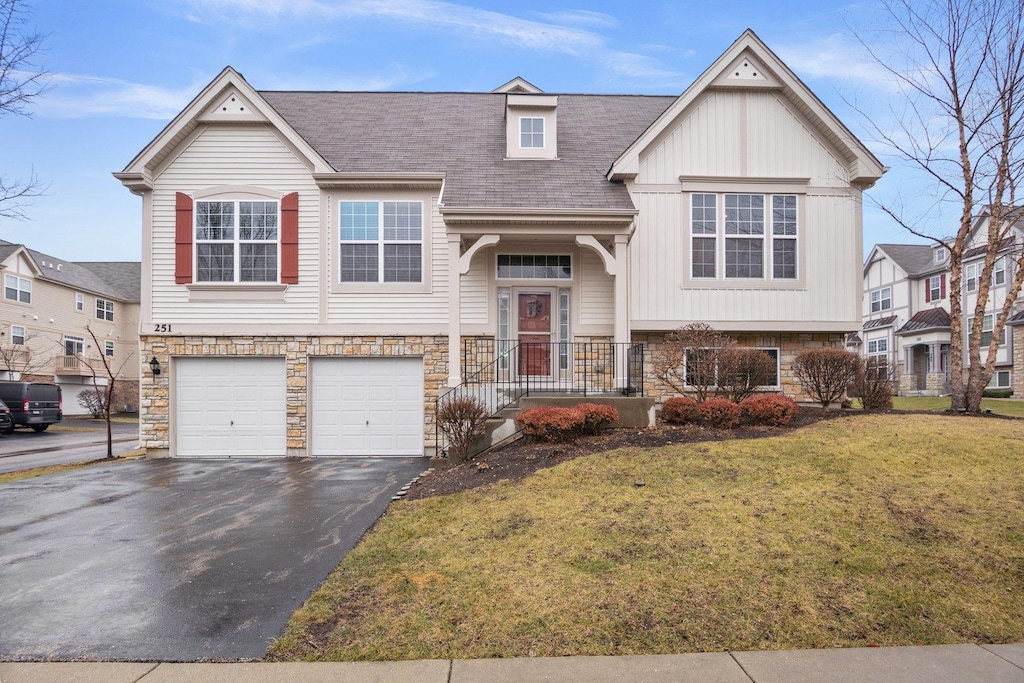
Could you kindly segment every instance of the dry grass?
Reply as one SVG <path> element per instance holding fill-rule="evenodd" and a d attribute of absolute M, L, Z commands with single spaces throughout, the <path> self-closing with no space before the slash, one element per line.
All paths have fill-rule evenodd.
<path fill-rule="evenodd" d="M 502 483 L 461 494 L 396 504 L 299 611 L 270 650 L 269 658 L 355 660 L 625 654 L 977 642 L 1024 641 L 1024 421 L 920 415 L 879 415 L 832 420 L 782 437 L 619 451 L 581 458 L 541 472 L 518 484 Z"/>
<path fill-rule="evenodd" d="M 894 408 L 900 410 L 941 411 L 950 410 L 952 400 L 948 397 L 893 397 Z M 1016 417 L 1024 417 L 1024 400 L 1016 399 L 998 399 L 984 398 L 981 405 L 983 410 L 990 410 L 995 414 Z"/>
<path fill-rule="evenodd" d="M 145 449 L 137 449 L 111 459 L 104 458 L 88 461 L 40 467 L 0 474 L 0 484 L 4 484 L 45 475 L 76 470 L 99 465 L 117 463 L 132 459 L 136 459 L 145 455 Z"/>

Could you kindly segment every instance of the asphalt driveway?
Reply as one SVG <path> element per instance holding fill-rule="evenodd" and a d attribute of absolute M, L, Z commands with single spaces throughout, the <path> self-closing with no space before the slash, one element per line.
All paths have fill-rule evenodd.
<path fill-rule="evenodd" d="M 388 506 L 392 494 L 427 467 L 424 458 L 326 458 L 316 459 L 155 460 L 121 463 L 0 485 L 0 659 L 77 659 L 186 661 L 262 657 L 271 639 L 280 633 L 289 618 Z"/>

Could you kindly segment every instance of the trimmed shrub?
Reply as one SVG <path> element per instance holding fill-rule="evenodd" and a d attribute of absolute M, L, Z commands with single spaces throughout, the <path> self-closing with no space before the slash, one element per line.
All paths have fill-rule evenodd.
<path fill-rule="evenodd" d="M 573 407 L 577 410 L 583 413 L 584 419 L 583 433 L 589 435 L 596 435 L 615 422 L 619 420 L 619 413 L 616 407 L 593 403 L 582 403 Z"/>
<path fill-rule="evenodd" d="M 747 398 L 739 403 L 743 418 L 754 424 L 773 426 L 781 426 L 788 425 L 798 410 L 798 405 L 790 398 L 781 394 L 759 394 Z"/>
<path fill-rule="evenodd" d="M 742 347 L 732 347 L 724 350 L 720 356 L 718 366 L 718 394 L 733 401 L 738 402 L 753 395 L 759 387 L 771 384 L 776 373 L 776 360 L 762 349 Z"/>
<path fill-rule="evenodd" d="M 983 397 L 988 398 L 1010 398 L 1014 393 L 1012 389 L 1004 388 L 998 389 L 987 389 L 983 390 Z"/>
<path fill-rule="evenodd" d="M 869 357 L 862 360 L 853 389 L 851 394 L 860 397 L 863 410 L 868 411 L 892 409 L 893 388 L 897 381 L 894 367 L 891 367 L 884 357 Z"/>
<path fill-rule="evenodd" d="M 861 358 L 855 353 L 836 348 L 823 348 L 801 351 L 791 364 L 792 371 L 804 390 L 825 409 L 829 404 L 839 402 L 845 395 L 850 384 L 856 380 Z"/>
<path fill-rule="evenodd" d="M 482 400 L 473 396 L 460 396 L 443 400 L 438 407 L 436 419 L 440 430 L 448 440 L 448 453 L 453 459 L 461 461 L 469 460 L 471 447 L 483 436 L 488 414 L 486 406 Z"/>
<path fill-rule="evenodd" d="M 663 402 L 661 412 L 661 417 L 664 422 L 672 424 L 685 424 L 698 421 L 698 403 L 692 398 L 684 396 L 669 398 Z"/>
<path fill-rule="evenodd" d="M 698 413 L 701 421 L 705 426 L 726 429 L 730 429 L 739 424 L 742 409 L 735 403 L 725 399 L 709 399 L 698 405 Z"/>
<path fill-rule="evenodd" d="M 539 441 L 558 442 L 568 442 L 584 434 L 586 419 L 584 412 L 575 408 L 565 408 L 545 406 L 522 410 L 515 418 L 516 426 L 528 436 Z"/>

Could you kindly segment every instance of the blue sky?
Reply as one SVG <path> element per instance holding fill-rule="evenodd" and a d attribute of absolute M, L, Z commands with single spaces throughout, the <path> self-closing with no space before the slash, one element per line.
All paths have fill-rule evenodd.
<path fill-rule="evenodd" d="M 896 96 L 878 67 L 863 57 L 847 25 L 866 27 L 878 19 L 876 4 L 804 0 L 784 4 L 724 0 L 713 5 L 693 2 L 605 2 L 571 3 L 523 1 L 514 3 L 359 0 L 31 0 L 31 23 L 48 36 L 39 63 L 53 75 L 53 90 L 37 101 L 32 118 L 0 117 L 0 173 L 21 179 L 34 171 L 50 188 L 26 208 L 27 220 L 0 219 L 0 237 L 69 260 L 131 260 L 141 258 L 141 202 L 109 174 L 122 169 L 202 87 L 227 64 L 237 68 L 256 89 L 468 91 L 490 91 L 518 74 L 548 92 L 679 94 L 749 26 L 893 169 L 870 194 L 880 202 L 904 203 L 940 224 L 954 220 L 955 213 L 934 203 L 918 180 L 870 140 L 864 120 L 846 102 L 855 102 L 883 119 Z M 865 208 L 865 251 L 875 242 L 917 241 L 868 203 Z"/>

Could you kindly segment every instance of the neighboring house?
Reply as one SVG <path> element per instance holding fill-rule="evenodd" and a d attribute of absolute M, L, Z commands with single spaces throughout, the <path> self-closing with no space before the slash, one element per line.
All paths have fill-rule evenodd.
<path fill-rule="evenodd" d="M 949 301 L 949 255 L 945 248 L 929 245 L 878 244 L 872 250 L 864 265 L 863 320 L 858 349 L 866 357 L 883 357 L 896 368 L 901 395 L 944 395 L 949 393 L 950 306 Z M 982 358 L 984 362 L 994 321 L 1004 303 L 1013 274 L 1013 261 L 1024 246 L 1024 223 L 1018 223 L 1001 246 L 992 276 L 992 282 L 983 323 Z M 963 259 L 962 286 L 963 331 L 966 338 L 974 317 L 979 277 L 983 266 L 988 228 L 988 213 L 984 210 L 976 219 Z M 1024 342 L 1019 337 L 1024 334 L 1024 308 L 1018 303 L 1003 333 L 990 388 L 1013 388 L 1017 395 L 1024 395 L 1024 375 L 1014 370 L 1015 356 L 1024 356 Z M 968 362 L 966 343 L 963 362 Z"/>
<path fill-rule="evenodd" d="M 767 389 L 803 398 L 789 366 L 801 349 L 839 344 L 860 327 L 861 195 L 886 169 L 752 32 L 746 32 L 679 97 L 549 94 L 518 78 L 490 93 L 257 92 L 234 69 L 224 69 L 117 177 L 143 200 L 142 350 L 160 365 L 161 374 L 142 373 L 142 444 L 156 455 L 265 455 L 409 454 L 433 451 L 435 400 L 455 387 L 470 386 L 491 403 L 535 390 L 664 394 L 669 390 L 651 372 L 666 332 L 693 321 L 707 322 L 776 358 L 776 374 Z"/>
<path fill-rule="evenodd" d="M 77 401 L 79 393 L 93 388 L 93 367 L 104 387 L 108 381 L 100 355 L 108 358 L 114 369 L 122 369 L 117 379 L 124 382 L 119 410 L 137 407 L 139 370 L 138 341 L 140 275 L 141 264 L 137 262 L 71 262 L 34 251 L 25 246 L 0 240 L 0 277 L 3 281 L 3 294 L 0 300 L 0 380 L 56 381 L 62 388 L 64 414 L 87 414 Z M 93 341 L 89 329 L 96 333 L 100 346 Z"/>

